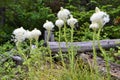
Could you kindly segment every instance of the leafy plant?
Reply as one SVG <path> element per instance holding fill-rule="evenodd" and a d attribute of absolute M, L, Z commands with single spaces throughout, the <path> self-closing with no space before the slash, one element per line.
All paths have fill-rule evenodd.
<path fill-rule="evenodd" d="M 27 29 L 33 29 L 35 27 L 39 29 L 42 29 L 42 26 L 45 21 L 45 20 L 50 19 L 48 20 L 53 20 L 54 18 L 54 14 L 51 13 L 51 9 L 47 7 L 44 7 L 44 5 L 42 1 L 43 0 L 29 1 L 25 0 L 27 1 L 18 1 L 13 4 L 9 5 L 9 6 L 6 12 L 7 22 L 8 24 L 15 27 L 22 26 Z"/>

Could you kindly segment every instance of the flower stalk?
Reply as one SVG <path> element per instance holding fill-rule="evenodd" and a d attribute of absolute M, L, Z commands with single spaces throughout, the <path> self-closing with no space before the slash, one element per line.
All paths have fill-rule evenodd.
<path fill-rule="evenodd" d="M 109 61 L 107 55 L 105 51 L 100 44 L 100 33 L 102 28 L 99 28 L 97 36 L 98 43 L 98 47 L 99 47 L 101 52 L 102 52 L 105 62 L 107 71 L 107 80 L 110 80 L 110 68 Z"/>
<path fill-rule="evenodd" d="M 74 27 L 71 27 L 71 68 L 73 72 L 74 70 L 74 46 L 72 45 L 73 43 L 73 39 Z"/>
<path fill-rule="evenodd" d="M 71 45 L 70 50 L 71 48 L 70 52 L 69 57 L 70 55 L 70 59 L 71 65 L 70 63 L 72 73 L 74 70 L 74 46 L 72 45 L 73 43 L 73 36 L 75 24 L 79 21 L 77 19 L 73 18 L 73 15 L 70 15 L 70 19 L 67 20 L 67 24 L 71 27 Z"/>
<path fill-rule="evenodd" d="M 59 27 L 59 52 L 62 62 L 63 67 L 66 68 L 64 60 L 62 53 L 61 46 L 60 47 L 61 38 L 60 40 L 61 36 L 61 27 Z"/>
<path fill-rule="evenodd" d="M 66 23 L 64 23 L 64 38 L 67 45 L 68 42 L 66 34 Z"/>
<path fill-rule="evenodd" d="M 95 13 L 90 17 L 90 21 L 93 23 L 90 25 L 90 29 L 91 28 L 94 30 L 98 30 L 97 36 L 98 46 L 100 49 L 100 50 L 102 53 L 105 60 L 107 70 L 107 74 L 108 78 L 107 80 L 110 80 L 110 71 L 109 73 L 110 69 L 109 71 L 110 66 L 109 68 L 108 58 L 104 49 L 101 47 L 100 42 L 100 33 L 104 25 L 108 22 L 109 22 L 110 18 L 109 20 L 109 16 L 106 12 L 100 11 L 100 10 L 97 6 L 95 9 Z M 94 48 L 94 47 L 93 47 L 94 61 L 96 58 L 96 53 L 94 52 L 96 52 Z M 94 40 L 95 42 L 94 35 L 97 33 L 93 32 L 95 33 L 93 36 L 93 46 L 94 46 Z"/>
<path fill-rule="evenodd" d="M 50 55 L 50 57 L 51 69 L 53 68 L 52 61 L 52 56 L 49 43 L 50 33 L 54 27 L 54 24 L 50 21 L 46 20 L 46 21 L 43 26 L 47 31 L 48 32 L 47 37 L 47 43 L 48 51 Z"/>
<path fill-rule="evenodd" d="M 95 50 L 96 43 L 95 45 L 96 41 L 96 29 L 94 29 L 93 36 L 93 56 L 94 62 L 95 72 L 98 76 L 99 75 L 98 70 L 97 59 L 96 48 Z"/>
<path fill-rule="evenodd" d="M 51 68 L 51 70 L 53 66 L 52 63 L 52 56 L 49 43 L 50 36 L 50 32 L 52 31 L 48 30 L 47 29 L 48 33 L 47 38 L 47 43 L 48 51 L 50 55 L 50 58 Z"/>

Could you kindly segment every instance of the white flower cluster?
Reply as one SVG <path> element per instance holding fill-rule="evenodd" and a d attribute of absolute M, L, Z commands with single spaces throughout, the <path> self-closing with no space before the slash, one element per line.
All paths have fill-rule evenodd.
<path fill-rule="evenodd" d="M 78 22 L 77 19 L 73 18 L 73 17 L 68 9 L 64 9 L 62 6 L 61 8 L 57 15 L 58 19 L 57 21 L 56 19 L 55 25 L 60 28 L 65 24 L 63 23 L 66 23 L 67 21 L 67 23 L 70 27 L 74 27 L 74 25 Z M 70 20 L 69 18 L 70 16 Z"/>
<path fill-rule="evenodd" d="M 70 27 L 74 27 L 74 25 L 78 22 L 77 19 L 73 18 L 73 17 L 68 9 L 63 9 L 65 8 L 61 7 L 60 10 L 57 15 L 58 19 L 57 21 L 56 19 L 55 25 L 59 28 L 61 28 L 64 24 L 64 23 L 68 22 L 67 23 Z M 43 27 L 47 30 L 51 31 L 54 27 L 54 24 L 50 21 L 46 20 L 46 21 L 43 25 Z M 70 16 L 70 20 L 69 18 Z"/>
<path fill-rule="evenodd" d="M 43 26 L 46 30 L 52 30 L 54 28 L 54 24 L 50 21 L 46 20 L 46 24 L 45 22 Z"/>
<path fill-rule="evenodd" d="M 66 22 L 69 17 L 70 13 L 71 12 L 67 9 L 63 9 L 65 8 L 61 7 L 60 10 L 57 15 L 58 19 L 60 19 Z"/>
<path fill-rule="evenodd" d="M 26 30 L 22 27 L 18 28 L 13 31 L 14 38 L 14 42 L 21 42 L 25 40 L 26 39 L 33 39 L 38 40 L 39 36 L 41 35 L 41 31 L 36 29 L 36 28 L 33 30 L 32 31 Z"/>
<path fill-rule="evenodd" d="M 101 10 L 97 7 L 96 6 L 95 13 L 90 17 L 90 21 L 93 23 L 90 25 L 90 28 L 95 29 L 97 29 L 104 26 L 108 21 L 109 23 L 110 18 L 109 20 L 109 16 L 106 12 L 100 11 Z"/>
<path fill-rule="evenodd" d="M 58 19 L 57 21 L 56 19 L 55 25 L 60 28 L 64 25 L 64 21 L 60 19 Z"/>
<path fill-rule="evenodd" d="M 67 20 L 67 24 L 71 27 L 75 27 L 73 26 L 78 22 L 77 19 L 73 18 L 72 14 L 71 16 L 70 14 L 70 19 Z"/>
<path fill-rule="evenodd" d="M 26 30 L 23 29 L 23 27 L 19 28 L 18 28 L 13 31 L 14 37 L 14 42 L 18 42 L 16 41 L 21 42 L 25 40 L 25 36 Z"/>

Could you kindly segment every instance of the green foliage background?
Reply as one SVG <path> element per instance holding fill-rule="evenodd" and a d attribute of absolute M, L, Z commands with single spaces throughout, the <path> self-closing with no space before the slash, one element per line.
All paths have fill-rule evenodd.
<path fill-rule="evenodd" d="M 57 18 L 56 15 L 59 10 L 61 6 L 70 10 L 74 17 L 78 19 L 79 23 L 78 22 L 79 27 L 77 27 L 74 34 L 75 36 L 75 41 L 78 41 L 91 40 L 92 34 L 92 30 L 89 30 L 90 21 L 90 17 L 94 12 L 94 10 L 96 6 L 100 8 L 102 10 L 107 12 L 110 16 L 110 22 L 106 25 L 105 26 L 103 32 L 100 34 L 104 37 L 101 37 L 102 39 L 107 38 L 113 39 L 114 38 L 120 38 L 120 34 L 119 36 L 120 31 L 119 27 L 120 23 L 119 16 L 120 18 L 120 7 L 119 5 L 120 1 L 118 0 L 5 0 L 1 3 L 0 7 L 2 8 L 5 7 L 5 24 L 0 26 L 0 43 L 6 42 L 6 41 L 10 40 L 12 31 L 18 27 L 19 27 L 23 26 L 26 30 L 27 29 L 31 30 L 35 28 L 35 27 L 39 29 L 43 32 L 44 32 L 43 25 L 47 19 L 48 20 L 53 21 L 53 24 Z M 56 31 L 59 29 L 55 28 L 55 32 Z M 57 36 L 57 33 L 54 34 Z M 116 21 L 117 23 L 114 22 Z M 43 36 L 42 37 L 43 39 Z"/>
<path fill-rule="evenodd" d="M 57 18 L 56 15 L 59 10 L 61 6 L 70 10 L 74 17 L 78 19 L 78 24 L 75 29 L 74 36 L 74 41 L 85 41 L 92 40 L 93 33 L 92 30 L 89 29 L 89 25 L 91 24 L 90 20 L 90 16 L 94 13 L 94 10 L 96 6 L 100 8 L 102 10 L 106 12 L 110 15 L 110 22 L 105 25 L 101 33 L 101 39 L 113 39 L 120 38 L 120 5 L 119 7 L 120 0 L 5 0 L 0 3 L 0 8 L 5 8 L 5 22 L 4 24 L 0 24 L 0 53 L 1 53 L 0 57 L 1 61 L 0 64 L 0 77 L 2 80 L 11 79 L 15 78 L 17 80 L 25 78 L 29 78 L 28 77 L 29 74 L 33 75 L 30 77 L 38 76 L 41 72 L 36 74 L 39 74 L 37 75 L 33 73 L 36 72 L 40 72 L 39 71 L 41 64 L 43 64 L 42 60 L 43 60 L 43 62 L 45 57 L 45 61 L 49 61 L 49 60 L 48 56 L 46 59 L 46 55 L 48 55 L 48 51 L 47 48 L 43 47 L 44 41 L 39 45 L 40 47 L 38 51 L 37 52 L 35 51 L 36 54 L 33 53 L 30 57 L 26 62 L 26 65 L 32 69 L 31 73 L 26 73 L 26 67 L 27 66 L 20 66 L 16 67 L 12 59 L 11 61 L 11 56 L 13 55 L 17 55 L 18 53 L 15 47 L 10 42 L 6 42 L 11 40 L 11 35 L 13 30 L 17 28 L 22 26 L 26 29 L 33 30 L 31 29 L 37 28 L 44 32 L 43 25 L 47 19 L 53 22 L 54 23 Z M 26 44 L 24 43 L 22 46 L 23 53 L 28 54 L 29 54 L 30 47 Z M 85 73 L 89 70 L 83 69 L 82 73 L 86 75 L 81 76 L 82 80 L 85 76 L 86 80 L 91 79 L 91 75 Z M 120 48 L 117 53 L 117 54 L 113 51 L 115 50 L 111 50 L 112 54 L 110 59 L 113 60 L 114 55 L 120 55 Z M 59 28 L 55 27 L 54 32 L 55 36 L 55 40 L 58 40 L 58 29 Z M 68 25 L 66 30 L 67 34 L 67 39 L 70 40 L 70 28 Z M 58 77 L 60 77 L 65 80 L 70 78 L 71 75 L 65 75 L 61 73 L 62 75 Z M 44 79 L 46 77 L 46 72 L 49 76 L 49 72 L 51 74 L 52 71 L 50 71 L 47 69 L 46 68 L 45 77 L 43 74 Z M 80 70 L 78 70 L 78 71 L 77 74 L 79 78 L 81 74 Z M 61 38 L 61 41 L 64 41 L 63 35 Z M 9 61 L 4 60 L 6 57 L 8 60 Z M 2 61 L 6 63 L 3 64 L 2 62 L 1 64 Z M 58 71 L 58 75 L 60 72 L 57 70 L 55 71 Z M 41 61 L 38 60 L 41 58 Z M 27 64 L 30 63 L 31 61 L 31 64 Z M 0 16 L 0 17 L 4 17 L 2 16 Z M 116 59 L 115 62 L 117 62 Z M 79 63 L 80 65 L 82 64 L 80 63 Z M 54 72 L 53 72 L 53 73 L 57 74 Z M 22 70 L 24 70 L 25 68 L 25 71 Z"/>

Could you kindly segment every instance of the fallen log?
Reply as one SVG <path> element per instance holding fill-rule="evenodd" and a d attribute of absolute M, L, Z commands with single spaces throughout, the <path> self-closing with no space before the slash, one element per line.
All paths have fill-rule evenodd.
<path fill-rule="evenodd" d="M 66 42 L 60 42 L 60 47 L 62 51 L 63 52 L 67 52 L 69 47 L 72 46 L 73 46 L 78 49 L 76 50 L 79 52 L 88 52 L 93 50 L 92 45 L 93 47 L 93 41 L 89 41 L 87 42 L 74 42 L 72 43 L 68 42 L 68 47 L 66 47 Z M 101 45 L 104 49 L 115 48 L 118 46 L 120 46 L 120 39 L 113 39 L 111 40 L 100 40 L 100 43 Z M 58 52 L 59 50 L 59 42 L 49 42 L 49 45 L 52 52 Z M 99 50 L 98 45 L 98 41 L 95 41 L 95 46 L 96 50 Z"/>

